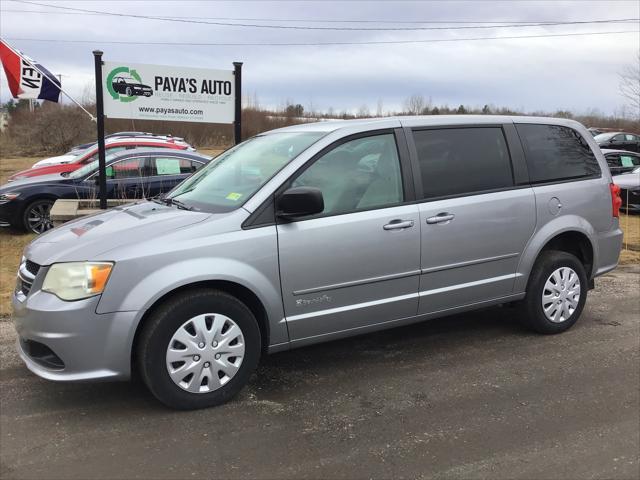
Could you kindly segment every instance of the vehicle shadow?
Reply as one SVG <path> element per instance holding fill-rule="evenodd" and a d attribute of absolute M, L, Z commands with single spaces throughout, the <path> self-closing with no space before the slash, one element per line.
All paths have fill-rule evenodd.
<path fill-rule="evenodd" d="M 520 327 L 516 320 L 516 310 L 508 307 L 493 307 L 477 311 L 441 318 L 401 327 L 296 349 L 264 357 L 248 385 L 238 396 L 223 408 L 233 408 L 262 399 L 285 402 L 294 401 L 299 392 L 313 393 L 314 389 L 322 388 L 321 379 L 338 371 L 343 376 L 360 376 L 362 369 L 386 368 L 392 359 L 400 359 L 404 365 L 428 361 L 438 356 L 439 361 L 455 362 L 461 353 L 471 345 L 480 345 L 497 338 L 506 341 L 510 338 L 522 338 L 534 335 Z M 136 376 L 129 382 L 59 383 L 45 381 L 25 371 L 21 376 L 30 375 L 29 402 L 36 402 L 35 409 L 60 410 L 77 409 L 89 415 L 115 410 L 127 415 L 144 412 L 145 415 L 172 412 L 163 406 L 148 392 L 141 379 Z M 395 374 L 389 369 L 389 375 Z"/>

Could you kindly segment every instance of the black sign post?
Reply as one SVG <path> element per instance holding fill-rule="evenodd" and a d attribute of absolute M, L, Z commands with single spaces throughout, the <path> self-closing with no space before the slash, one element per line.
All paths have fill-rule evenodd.
<path fill-rule="evenodd" d="M 235 108 L 234 131 L 234 142 L 237 146 L 242 140 L 242 124 L 241 120 L 242 108 L 242 91 L 241 87 L 242 81 L 242 62 L 233 62 L 234 67 L 235 93 Z"/>
<path fill-rule="evenodd" d="M 104 127 L 104 107 L 103 96 L 102 73 L 102 58 L 103 52 L 99 50 L 93 50 L 95 66 L 96 95 L 97 121 L 98 158 L 99 193 L 100 209 L 107 209 L 106 189 L 105 152 Z"/>

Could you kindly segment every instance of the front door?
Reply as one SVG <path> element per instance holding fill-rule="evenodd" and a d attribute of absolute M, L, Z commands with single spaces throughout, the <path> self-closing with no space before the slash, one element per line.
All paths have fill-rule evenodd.
<path fill-rule="evenodd" d="M 324 211 L 319 215 L 285 223 L 279 222 L 277 227 L 282 291 L 289 334 L 292 341 L 360 328 L 416 315 L 420 252 L 420 230 L 418 206 L 405 203 L 406 193 L 394 132 L 385 133 L 344 140 L 312 161 L 309 167 L 287 185 L 316 187 L 322 191 L 325 204 Z"/>
<path fill-rule="evenodd" d="M 112 163 L 106 168 L 107 184 L 107 197 L 121 200 L 142 198 L 146 196 L 147 186 L 149 175 L 149 169 L 147 157 L 135 157 Z"/>

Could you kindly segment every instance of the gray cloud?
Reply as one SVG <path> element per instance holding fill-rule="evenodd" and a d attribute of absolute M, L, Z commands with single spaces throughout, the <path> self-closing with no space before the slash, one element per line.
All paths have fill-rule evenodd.
<path fill-rule="evenodd" d="M 609 114 L 624 103 L 618 92 L 617 72 L 637 58 L 639 35 L 633 34 L 422 44 L 284 47 L 108 45 L 103 40 L 193 42 L 299 42 L 368 41 L 522 35 L 567 32 L 587 32 L 638 29 L 638 25 L 598 25 L 513 28 L 471 31 L 348 32 L 253 29 L 98 16 L 38 14 L 4 12 L 0 22 L 2 37 L 90 40 L 92 44 L 74 44 L 15 41 L 11 43 L 57 73 L 64 74 L 63 85 L 79 98 L 93 79 L 92 48 L 104 49 L 105 60 L 180 65 L 207 68 L 230 68 L 233 60 L 245 61 L 245 93 L 256 94 L 262 104 L 275 107 L 288 99 L 320 109 L 354 110 L 365 103 L 374 112 L 379 98 L 387 110 L 400 108 L 405 97 L 419 92 L 439 104 L 493 105 L 535 110 L 570 109 L 581 113 L 592 107 Z M 636 2 L 344 2 L 113 2 L 61 2 L 56 5 L 139 14 L 212 17 L 391 20 L 542 21 L 640 17 L 640 5 Z M 2 9 L 44 9 L 5 0 Z M 3 74 L 0 83 L 2 101 L 10 97 Z"/>

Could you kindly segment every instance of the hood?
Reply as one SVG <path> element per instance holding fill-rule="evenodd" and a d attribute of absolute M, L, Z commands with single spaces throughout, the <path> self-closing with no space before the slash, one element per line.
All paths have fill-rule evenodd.
<path fill-rule="evenodd" d="M 183 210 L 149 201 L 142 202 L 114 208 L 101 213 L 81 218 L 62 225 L 39 236 L 25 249 L 25 257 L 41 265 L 49 265 L 56 262 L 65 261 L 100 260 L 113 260 L 119 247 L 129 244 L 138 244 L 150 239 L 155 239 L 169 232 L 203 221 L 212 214 Z M 102 258 L 101 253 L 110 252 L 109 258 Z"/>
<path fill-rule="evenodd" d="M 76 158 L 76 154 L 69 154 L 71 153 L 63 155 L 54 157 L 47 158 L 39 161 L 34 164 L 31 168 L 41 167 L 39 166 L 58 164 L 71 162 L 72 160 Z"/>
<path fill-rule="evenodd" d="M 67 183 L 73 183 L 75 180 L 64 177 L 61 173 L 55 173 L 53 174 L 43 175 L 32 177 L 27 177 L 17 180 L 12 181 L 4 185 L 0 186 L 0 193 L 3 193 L 11 191 L 23 186 L 29 186 L 39 184 L 55 183 L 58 184 L 62 182 Z"/>
<path fill-rule="evenodd" d="M 65 164 L 58 164 L 46 166 L 36 167 L 18 172 L 9 177 L 10 181 L 15 181 L 19 179 L 44 175 L 62 172 L 68 172 L 73 171 L 81 167 L 83 164 L 75 163 L 69 163 Z"/>

